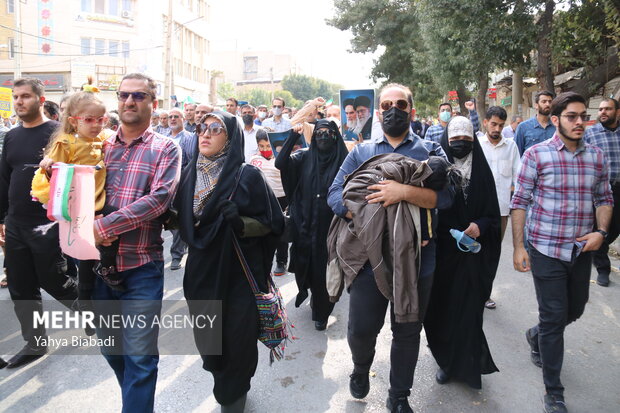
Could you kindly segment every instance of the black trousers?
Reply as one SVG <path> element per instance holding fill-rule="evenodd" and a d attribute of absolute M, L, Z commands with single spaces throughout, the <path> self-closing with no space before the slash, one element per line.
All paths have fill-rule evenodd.
<path fill-rule="evenodd" d="M 611 270 L 610 260 L 608 254 L 610 244 L 614 242 L 620 234 L 620 184 L 614 184 L 612 188 L 614 202 L 612 220 L 611 218 L 610 226 L 608 230 L 608 235 L 599 249 L 599 250 L 592 252 L 592 259 L 594 264 L 597 269 L 598 273 L 604 277 L 608 277 Z"/>
<path fill-rule="evenodd" d="M 354 372 L 367 374 L 373 362 L 377 337 L 384 323 L 385 315 L 389 302 L 378 289 L 369 263 L 367 263 L 356 277 L 349 290 L 350 296 L 348 331 L 347 337 L 354 365 Z M 390 384 L 389 395 L 393 398 L 405 397 L 410 395 L 410 390 L 413 384 L 414 374 L 419 352 L 420 334 L 422 327 L 422 322 L 396 323 L 392 305 L 390 305 L 390 312 L 392 339 L 390 358 Z M 433 277 L 431 273 L 419 278 L 418 285 L 418 291 L 420 307 L 420 317 L 422 321 L 429 301 Z"/>
<path fill-rule="evenodd" d="M 284 265 L 285 267 L 288 261 L 289 245 L 288 239 L 287 241 L 286 237 L 285 233 L 282 238 L 283 238 L 278 244 L 276 252 L 276 263 Z M 288 204 L 286 197 L 277 198 L 283 212 L 287 208 Z"/>
<path fill-rule="evenodd" d="M 564 351 L 564 331 L 566 326 L 577 319 L 583 314 L 589 295 L 589 285 L 591 266 L 591 253 L 583 253 L 576 257 L 574 251 L 572 262 L 567 262 L 546 256 L 539 252 L 530 244 L 529 248 L 530 260 L 533 277 L 539 309 L 539 324 L 532 328 L 533 336 L 538 342 L 542 365 L 544 383 L 548 394 L 563 395 L 564 388 L 560 380 Z"/>
<path fill-rule="evenodd" d="M 5 219 L 5 244 L 6 250 L 5 263 L 10 294 L 13 301 L 16 315 L 20 323 L 23 337 L 31 346 L 36 346 L 35 336 L 45 336 L 45 329 L 41 327 L 33 328 L 33 312 L 42 313 L 41 288 L 69 308 L 77 296 L 75 281 L 66 275 L 67 263 L 61 251 L 58 239 L 58 226 L 55 226 L 43 235 L 34 232 L 34 226 L 17 224 L 10 216 Z"/>

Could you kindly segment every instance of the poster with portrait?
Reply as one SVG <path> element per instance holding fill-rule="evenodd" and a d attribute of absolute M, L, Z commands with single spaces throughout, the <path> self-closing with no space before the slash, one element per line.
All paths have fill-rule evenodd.
<path fill-rule="evenodd" d="M 364 140 L 370 140 L 373 120 L 375 93 L 374 89 L 360 89 L 356 90 L 340 90 L 341 115 L 342 135 L 349 148 L 349 142 Z"/>
<path fill-rule="evenodd" d="M 292 131 L 293 130 L 289 130 L 284 132 L 269 132 L 267 133 L 274 157 L 276 158 L 284 143 L 289 136 Z M 307 147 L 306 141 L 301 134 L 298 141 L 298 142 L 293 151 L 294 152 L 299 149 Z"/>

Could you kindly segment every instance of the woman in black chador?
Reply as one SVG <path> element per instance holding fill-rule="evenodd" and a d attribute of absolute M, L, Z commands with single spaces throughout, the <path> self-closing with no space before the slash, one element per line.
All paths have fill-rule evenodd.
<path fill-rule="evenodd" d="M 196 315 L 205 314 L 205 309 L 201 303 L 191 300 L 222 300 L 222 354 L 218 356 L 208 355 L 207 345 L 212 339 L 210 331 L 194 330 L 195 340 L 203 361 L 203 367 L 214 375 L 214 396 L 224 412 L 241 412 L 257 365 L 258 314 L 255 299 L 233 246 L 233 233 L 237 237 L 246 260 L 261 290 L 267 291 L 266 277 L 270 274 L 274 253 L 284 226 L 284 220 L 278 201 L 260 171 L 253 166 L 245 165 L 239 173 L 243 160 L 242 135 L 235 117 L 222 111 L 204 115 L 197 126 L 198 148 L 191 162 L 183 169 L 179 191 L 174 202 L 178 214 L 181 237 L 189 247 L 183 287 L 191 314 Z"/>
<path fill-rule="evenodd" d="M 436 379 L 442 385 L 451 379 L 465 382 L 473 388 L 481 389 L 481 374 L 488 374 L 498 371 L 494 363 L 482 328 L 484 304 L 490 295 L 501 252 L 500 229 L 500 215 L 493 176 L 480 145 L 474 134 L 471 122 L 465 117 L 459 116 L 452 119 L 445 130 L 441 143 L 449 159 L 462 176 L 459 182 L 454 183 L 456 191 L 454 202 L 450 209 L 439 211 L 436 267 L 431 296 L 424 324 L 430 349 L 439 366 Z M 449 233 L 450 229 L 462 231 L 479 242 L 482 247 L 479 253 L 463 252 L 458 249 L 455 238 Z"/>
<path fill-rule="evenodd" d="M 294 272 L 299 291 L 295 303 L 297 308 L 308 296 L 307 288 L 311 290 L 312 319 L 317 330 L 324 330 L 334 305 L 330 302 L 326 287 L 327 246 L 326 244 L 329 227 L 334 214 L 327 204 L 327 192 L 348 152 L 337 126 L 333 121 L 319 120 L 315 125 L 309 149 L 301 149 L 291 155 L 292 150 L 297 143 L 300 135 L 293 130 L 283 146 L 274 164 L 281 172 L 282 182 L 289 206 L 292 245 L 290 271 Z"/>

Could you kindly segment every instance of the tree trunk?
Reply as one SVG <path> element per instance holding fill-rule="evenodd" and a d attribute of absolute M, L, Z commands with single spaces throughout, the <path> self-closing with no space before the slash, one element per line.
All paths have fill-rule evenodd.
<path fill-rule="evenodd" d="M 489 83 L 488 73 L 484 73 L 484 74 L 480 76 L 478 84 L 479 84 L 479 88 L 476 101 L 476 109 L 478 113 L 480 118 L 483 119 L 486 114 L 487 108 L 486 99 Z"/>
<path fill-rule="evenodd" d="M 595 95 L 598 89 L 615 76 L 619 69 L 619 62 L 618 51 L 616 47 L 610 49 L 606 62 L 595 68 L 590 70 L 586 70 L 586 75 L 574 84 L 572 91 L 582 95 L 587 100 L 594 95 Z"/>
<path fill-rule="evenodd" d="M 512 116 L 519 115 L 524 116 L 524 109 L 522 105 L 523 99 L 523 82 L 521 73 L 516 70 L 513 72 L 512 91 Z"/>
<path fill-rule="evenodd" d="M 458 95 L 459 105 L 459 110 L 462 115 L 467 116 L 468 112 L 464 105 L 466 101 L 467 101 L 471 98 L 470 97 L 469 93 L 463 84 L 459 84 L 457 88 L 456 89 Z"/>
<path fill-rule="evenodd" d="M 545 90 L 553 92 L 554 90 L 554 77 L 551 68 L 551 53 L 550 40 L 553 16 L 555 4 L 555 0 L 545 0 L 545 9 L 537 24 L 539 27 L 537 41 L 538 46 L 537 69 L 536 73 L 540 87 Z"/>

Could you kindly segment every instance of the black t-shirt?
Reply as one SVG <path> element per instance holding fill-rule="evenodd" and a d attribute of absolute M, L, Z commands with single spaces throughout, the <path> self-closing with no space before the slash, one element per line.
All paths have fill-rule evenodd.
<path fill-rule="evenodd" d="M 8 216 L 18 225 L 35 226 L 47 223 L 46 212 L 42 207 L 41 203 L 32 200 L 30 193 L 32 180 L 36 168 L 23 166 L 27 164 L 37 164 L 42 160 L 43 151 L 51 136 L 58 126 L 58 122 L 49 121 L 33 128 L 26 128 L 22 126 L 11 129 L 6 135 L 4 140 L 2 154 L 0 158 L 0 221 L 4 222 L 4 218 Z"/>

